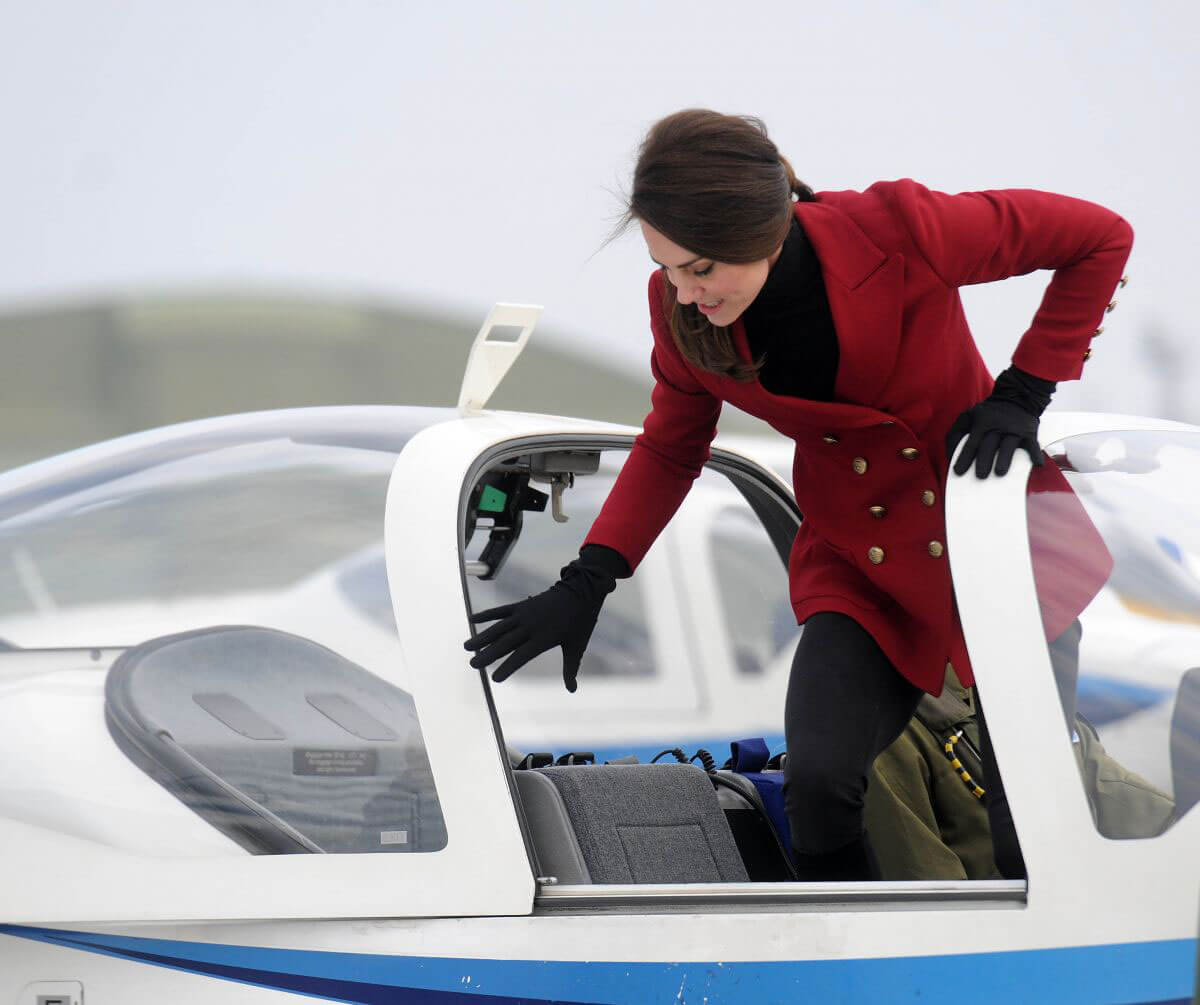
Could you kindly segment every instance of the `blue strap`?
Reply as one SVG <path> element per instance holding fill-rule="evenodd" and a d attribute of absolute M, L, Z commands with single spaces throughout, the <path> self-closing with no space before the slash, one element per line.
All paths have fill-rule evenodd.
<path fill-rule="evenodd" d="M 791 855 L 790 827 L 788 822 L 783 799 L 783 772 L 762 773 L 770 759 L 770 752 L 763 738 L 753 738 L 731 742 L 731 766 L 734 771 L 744 776 L 755 785 L 763 802 L 763 806 L 784 848 Z"/>
<path fill-rule="evenodd" d="M 763 738 L 759 737 L 731 742 L 731 751 L 734 771 L 743 774 L 759 772 L 764 768 L 770 756 L 769 750 Z"/>
<path fill-rule="evenodd" d="M 791 857 L 792 853 L 790 828 L 784 804 L 783 791 L 783 773 L 764 774 L 753 772 L 744 776 L 754 784 L 759 793 L 768 816 L 783 846 Z"/>

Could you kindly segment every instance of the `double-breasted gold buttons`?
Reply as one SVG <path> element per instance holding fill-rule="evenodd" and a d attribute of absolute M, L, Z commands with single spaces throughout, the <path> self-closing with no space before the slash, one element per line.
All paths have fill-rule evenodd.
<path fill-rule="evenodd" d="M 1102 334 L 1105 330 L 1103 326 L 1099 326 L 1093 333 L 1092 336 L 1093 338 L 1098 336 Z"/>
<path fill-rule="evenodd" d="M 855 473 L 860 475 L 865 474 L 868 469 L 868 463 L 866 459 L 860 456 L 861 457 L 855 457 L 852 462 L 852 467 Z"/>
<path fill-rule="evenodd" d="M 921 455 L 918 449 L 914 447 L 904 447 L 899 452 L 900 457 L 906 460 L 915 460 Z"/>
<path fill-rule="evenodd" d="M 885 557 L 884 549 L 878 546 L 873 546 L 868 549 L 867 556 L 869 560 L 872 564 L 879 565 L 884 561 Z"/>
<path fill-rule="evenodd" d="M 869 508 L 870 515 L 876 519 L 881 519 L 886 516 L 887 510 L 885 506 L 881 505 L 871 505 Z"/>
<path fill-rule="evenodd" d="M 937 499 L 934 491 L 926 489 L 921 493 L 921 503 L 927 507 L 933 507 Z"/>
<path fill-rule="evenodd" d="M 1116 307 L 1118 302 L 1115 299 L 1106 306 L 1105 311 L 1107 313 L 1111 313 Z"/>
<path fill-rule="evenodd" d="M 1128 275 L 1123 275 L 1119 281 L 1119 287 L 1124 288 L 1127 284 L 1129 279 Z"/>
<path fill-rule="evenodd" d="M 1089 348 L 1083 353 L 1083 360 L 1086 361 L 1090 359 L 1093 351 Z"/>
<path fill-rule="evenodd" d="M 941 558 L 944 553 L 944 547 L 942 543 L 936 540 L 929 541 L 928 550 L 930 557 Z"/>
<path fill-rule="evenodd" d="M 837 445 L 840 441 L 839 437 L 829 432 L 822 437 L 824 443 L 831 445 Z"/>

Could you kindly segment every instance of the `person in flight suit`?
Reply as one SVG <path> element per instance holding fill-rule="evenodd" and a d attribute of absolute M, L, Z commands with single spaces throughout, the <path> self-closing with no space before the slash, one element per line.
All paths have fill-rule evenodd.
<path fill-rule="evenodd" d="M 915 714 L 898 738 L 874 761 L 865 798 L 864 817 L 883 878 L 890 880 L 955 880 L 996 878 L 999 874 L 995 860 L 980 753 L 981 736 L 972 689 L 964 689 L 950 669 L 941 696 L 922 695 Z M 1066 722 L 1092 819 L 1099 833 L 1110 839 L 1148 838 L 1162 834 L 1175 819 L 1175 802 L 1170 795 L 1108 754 L 1095 727 L 1075 709 L 1075 679 L 1078 668 L 1079 627 L 1056 640 L 1049 650 Z"/>
<path fill-rule="evenodd" d="M 1079 199 L 1027 189 L 943 194 L 910 179 L 877 182 L 863 191 L 814 191 L 798 180 L 758 119 L 689 108 L 655 123 L 640 147 L 625 224 L 638 221 L 656 268 L 650 278 L 652 409 L 579 554 L 545 593 L 473 616 L 474 623 L 497 621 L 465 643 L 476 669 L 507 656 L 491 678 L 500 682 L 537 654 L 561 645 L 566 687 L 574 692 L 579 664 L 605 596 L 637 566 L 706 463 L 722 404 L 729 401 L 795 441 L 794 490 L 803 518 L 789 561 L 790 598 L 802 631 L 784 705 L 788 761 L 785 801 L 800 876 L 813 879 L 865 879 L 880 875 L 863 824 L 863 801 L 870 764 L 903 731 L 922 693 L 940 694 L 949 663 L 965 686 L 973 684 L 946 557 L 943 499 L 949 458 L 965 438 L 954 472 L 1004 475 L 1018 446 L 1038 463 L 1030 487 L 1062 492 L 1075 506 L 1063 524 L 1074 563 L 1063 573 L 1043 569 L 1039 584 L 1055 581 L 1054 603 L 1042 607 L 1049 639 L 1066 629 L 1108 576 L 1111 559 L 1056 467 L 1042 464 L 1037 423 L 1058 381 L 1078 378 L 1131 248 L 1133 230 L 1117 213 Z M 958 288 L 1053 268 L 1046 294 L 1009 367 L 992 381 L 968 328 Z"/>

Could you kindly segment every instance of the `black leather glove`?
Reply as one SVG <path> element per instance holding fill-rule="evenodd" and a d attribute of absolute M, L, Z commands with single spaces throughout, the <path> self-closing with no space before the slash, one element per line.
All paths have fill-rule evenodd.
<path fill-rule="evenodd" d="M 469 661 L 472 667 L 482 669 L 502 657 L 509 656 L 492 674 L 492 681 L 502 682 L 533 658 L 557 646 L 563 650 L 563 678 L 567 691 L 576 692 L 580 663 L 606 596 L 615 589 L 616 577 L 631 574 L 626 560 L 614 550 L 590 544 L 581 549 L 581 557 L 560 570 L 560 580 L 545 591 L 519 602 L 490 609 L 471 616 L 471 623 L 498 622 L 464 643 L 464 648 L 477 654 Z"/>
<path fill-rule="evenodd" d="M 947 457 L 952 457 L 959 442 L 966 436 L 967 441 L 953 468 L 955 474 L 962 476 L 975 462 L 976 476 L 982 480 L 992 473 L 999 477 L 1008 473 L 1013 455 L 1018 447 L 1026 449 L 1034 465 L 1043 465 L 1043 456 L 1037 437 L 1040 416 L 1048 404 L 1057 384 L 1029 374 L 1011 365 L 998 376 L 991 396 L 959 415 L 946 436 Z"/>

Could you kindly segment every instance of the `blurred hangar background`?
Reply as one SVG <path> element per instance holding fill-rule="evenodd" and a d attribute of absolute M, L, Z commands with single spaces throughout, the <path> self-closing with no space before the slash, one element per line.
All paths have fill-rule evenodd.
<path fill-rule="evenodd" d="M 999 187 L 1036 187 L 1092 199 L 1125 214 L 1137 231 L 1130 281 L 1081 382 L 1060 388 L 1057 405 L 1198 419 L 1191 236 L 1200 229 L 1193 179 L 1200 139 L 1192 126 L 1200 83 L 1200 5 L 1178 1 L 976 5 L 945 2 L 810 4 L 474 3 L 456 5 L 300 0 L 205 4 L 53 0 L 0 13 L 0 113 L 7 155 L 0 160 L 4 223 L 0 252 L 0 467 L 126 432 L 199 416 L 295 405 L 351 403 L 453 404 L 471 338 L 494 300 L 545 303 L 540 331 L 494 401 L 499 406 L 640 423 L 648 405 L 645 248 L 636 232 L 605 246 L 643 130 L 663 113 L 695 104 L 761 116 L 801 177 L 818 189 L 862 188 L 877 179 L 909 176 L 946 191 Z M 969 317 L 990 366 L 1002 368 L 1037 306 L 1048 273 L 964 291 Z M 727 408 L 723 428 L 767 431 L 755 421 Z"/>

